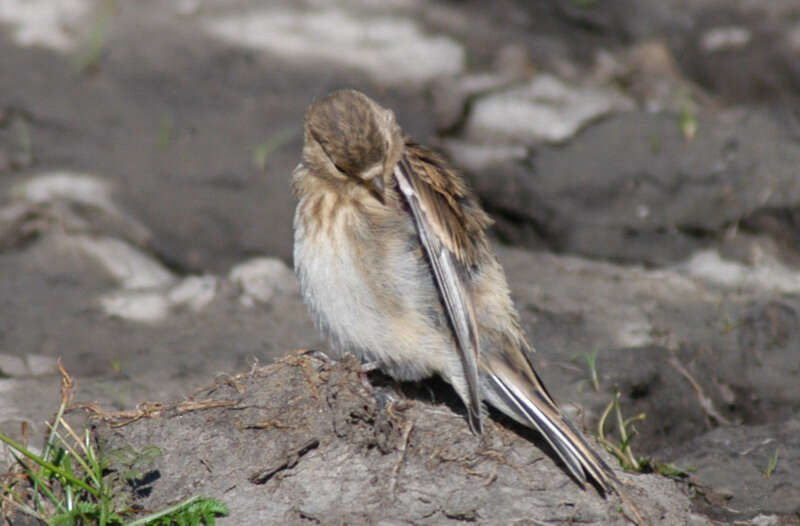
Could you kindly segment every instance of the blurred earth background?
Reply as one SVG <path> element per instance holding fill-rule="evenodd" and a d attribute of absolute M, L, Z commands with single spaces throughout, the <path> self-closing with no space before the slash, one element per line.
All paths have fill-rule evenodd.
<path fill-rule="evenodd" d="M 42 432 L 58 401 L 57 359 L 78 381 L 77 401 L 95 401 L 108 410 L 131 409 L 144 400 L 179 400 L 219 377 L 249 370 L 303 348 L 326 350 L 297 294 L 291 269 L 293 200 L 288 179 L 300 156 L 303 111 L 312 100 L 338 88 L 355 87 L 393 110 L 407 133 L 442 152 L 465 174 L 496 221 L 492 233 L 546 385 L 568 413 L 590 431 L 617 392 L 625 416 L 646 415 L 635 424 L 634 452 L 687 470 L 693 513 L 720 524 L 800 524 L 800 89 L 800 3 L 796 0 L 664 0 L 452 1 L 392 0 L 269 2 L 222 0 L 0 0 L 0 433 Z"/>

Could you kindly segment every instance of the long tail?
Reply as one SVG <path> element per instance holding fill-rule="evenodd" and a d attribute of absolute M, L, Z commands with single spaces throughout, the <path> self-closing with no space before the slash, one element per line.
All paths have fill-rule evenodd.
<path fill-rule="evenodd" d="M 606 492 L 613 492 L 619 482 L 611 469 L 589 446 L 581 435 L 561 413 L 539 379 L 534 370 L 530 369 L 531 375 L 516 374 L 510 369 L 502 367 L 493 367 L 494 371 L 484 371 L 485 380 L 511 417 L 520 422 L 538 430 L 557 453 L 572 474 L 583 487 L 589 476 Z"/>

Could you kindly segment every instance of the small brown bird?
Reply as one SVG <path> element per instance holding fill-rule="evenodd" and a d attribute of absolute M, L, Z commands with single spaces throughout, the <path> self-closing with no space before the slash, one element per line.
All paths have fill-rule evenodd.
<path fill-rule="evenodd" d="M 617 480 L 613 472 L 598 456 L 564 416 L 546 390 L 528 357 L 531 349 L 523 333 L 502 268 L 492 250 L 485 231 L 491 222 L 461 178 L 438 156 L 402 133 L 393 113 L 356 90 L 334 92 L 311 105 L 305 117 L 302 162 L 293 172 L 292 184 L 298 203 L 294 220 L 294 262 L 303 297 L 322 332 L 339 352 L 349 352 L 368 362 L 378 363 L 383 371 L 399 380 L 414 381 L 436 374 L 449 381 L 466 405 L 470 428 L 476 434 L 482 431 L 482 402 L 486 402 L 522 424 L 539 430 L 581 485 L 590 477 L 605 491 L 612 491 Z"/>

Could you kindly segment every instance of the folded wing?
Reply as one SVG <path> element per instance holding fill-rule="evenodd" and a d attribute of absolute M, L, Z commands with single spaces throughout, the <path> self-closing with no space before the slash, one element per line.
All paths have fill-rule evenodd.
<path fill-rule="evenodd" d="M 429 259 L 438 289 L 443 300 L 444 307 L 453 329 L 467 387 L 467 405 L 469 424 L 474 433 L 479 434 L 482 430 L 478 369 L 478 341 L 477 326 L 471 300 L 463 281 L 465 267 L 448 245 L 452 246 L 452 239 L 444 239 L 442 233 L 447 231 L 438 219 L 436 206 L 448 206 L 431 200 L 436 197 L 435 190 L 425 187 L 424 175 L 415 172 L 405 155 L 395 168 L 394 173 L 398 188 L 411 210 L 421 243 Z"/>

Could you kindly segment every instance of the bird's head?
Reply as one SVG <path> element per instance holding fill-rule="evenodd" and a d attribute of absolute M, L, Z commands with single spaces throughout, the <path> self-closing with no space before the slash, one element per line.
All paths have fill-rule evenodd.
<path fill-rule="evenodd" d="M 349 180 L 369 187 L 382 202 L 385 186 L 402 154 L 404 147 L 404 138 L 393 112 L 382 107 L 362 93 L 354 90 L 341 90 L 330 94 L 312 104 L 305 117 L 303 159 L 306 166 L 327 177 L 343 180 Z"/>

